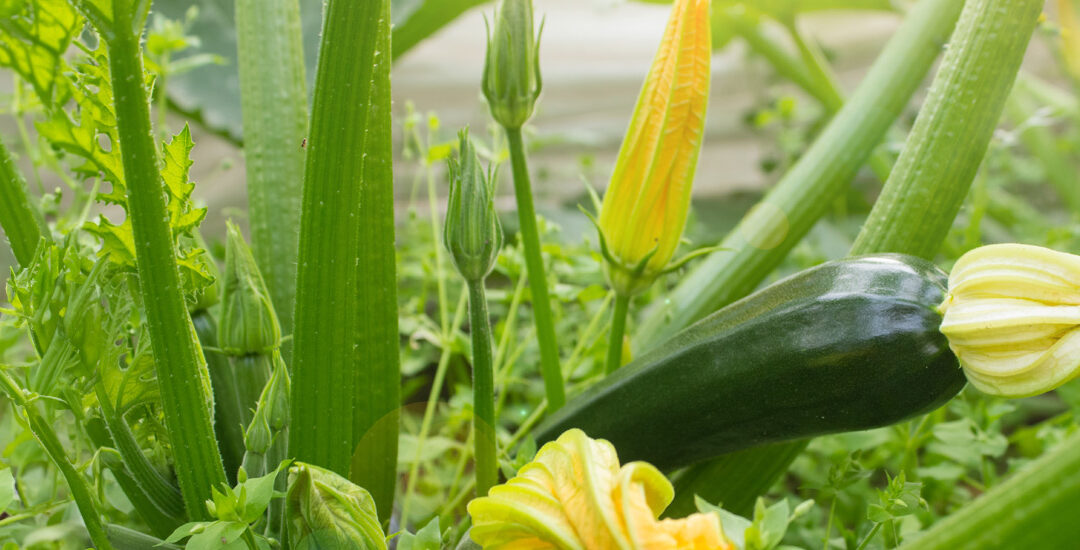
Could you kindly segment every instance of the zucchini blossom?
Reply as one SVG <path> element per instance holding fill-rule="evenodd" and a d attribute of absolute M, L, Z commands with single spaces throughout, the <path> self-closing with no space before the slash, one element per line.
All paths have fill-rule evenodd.
<path fill-rule="evenodd" d="M 229 355 L 268 354 L 279 347 L 281 342 L 281 328 L 266 285 L 250 249 L 237 226 L 228 221 L 227 228 L 225 271 L 222 299 L 221 322 L 219 326 L 218 339 L 221 346 Z"/>
<path fill-rule="evenodd" d="M 532 115 L 536 101 L 540 94 L 542 86 L 539 64 L 539 35 L 534 35 L 532 0 L 502 0 L 496 10 L 493 32 L 488 35 L 486 57 L 482 80 L 482 90 L 488 102 L 492 116 L 501 125 L 508 128 L 520 128 Z"/>
<path fill-rule="evenodd" d="M 598 223 L 610 284 L 620 295 L 631 296 L 646 290 L 656 277 L 667 269 L 681 239 L 689 208 L 692 183 L 703 138 L 710 81 L 710 65 L 712 49 L 708 0 L 676 0 L 659 49 L 641 92 L 600 210 Z"/>
<path fill-rule="evenodd" d="M 944 315 L 941 332 L 946 335 L 970 382 L 983 393 L 1009 397 L 1023 397 L 1047 392 L 1076 377 L 1080 370 L 1080 257 L 1035 246 L 1016 244 L 999 244 L 977 248 L 962 256 L 951 271 L 947 297 L 939 309 Z"/>
<path fill-rule="evenodd" d="M 444 244 L 450 252 L 454 263 L 462 277 L 468 281 L 483 280 L 493 269 L 503 242 L 503 233 L 494 204 L 494 175 L 483 171 L 477 151 L 468 136 L 467 129 L 459 133 L 460 149 L 459 160 L 450 162 L 450 192 L 444 230 Z"/>
<path fill-rule="evenodd" d="M 519 548 L 562 550 L 732 550 L 735 546 L 725 537 L 719 515 L 698 513 L 683 519 L 656 519 L 673 498 L 673 487 L 660 471 L 648 463 L 634 462 L 620 466 L 614 447 L 608 441 L 590 439 L 582 430 L 572 429 L 542 447 L 533 461 L 521 468 L 516 476 L 504 484 L 493 487 L 487 496 L 473 500 L 467 507 L 474 523 L 470 535 L 472 540 L 486 549 Z"/>

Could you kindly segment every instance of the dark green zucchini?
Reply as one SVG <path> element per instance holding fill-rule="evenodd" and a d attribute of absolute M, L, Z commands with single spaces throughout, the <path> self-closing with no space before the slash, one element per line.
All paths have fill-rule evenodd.
<path fill-rule="evenodd" d="M 810 436 L 885 426 L 938 408 L 962 388 L 966 380 L 939 327 L 942 317 L 934 310 L 943 300 L 948 277 L 930 262 L 914 257 L 890 254 L 858 257 L 823 264 L 788 277 L 712 314 L 583 392 L 545 421 L 535 432 L 538 442 L 550 441 L 569 428 L 580 428 L 590 436 L 612 441 L 622 461 L 645 460 L 667 470 L 755 445 Z"/>

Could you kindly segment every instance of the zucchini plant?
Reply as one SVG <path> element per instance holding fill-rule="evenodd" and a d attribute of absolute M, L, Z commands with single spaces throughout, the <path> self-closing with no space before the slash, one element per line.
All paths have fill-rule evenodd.
<path fill-rule="evenodd" d="M 486 7 L 490 28 L 463 14 L 482 1 L 235 1 L 227 11 L 170 0 L 14 0 L 0 8 L 0 68 L 12 91 L 0 99 L 0 226 L 11 251 L 0 321 L 0 544 L 22 548 L 445 548 L 905 548 L 1063 547 L 1076 537 L 1068 512 L 1080 499 L 1075 463 L 1080 406 L 1075 339 L 1080 233 L 1071 176 L 1080 158 L 1074 2 L 1064 0 L 1044 18 L 1036 0 L 921 0 L 903 8 L 875 0 L 784 2 L 658 0 L 636 12 L 663 32 L 617 155 L 588 147 L 573 171 L 606 189 L 578 188 L 589 204 L 564 208 L 546 201 L 550 182 L 561 179 L 545 149 L 577 138 L 551 130 L 565 81 L 544 78 L 539 43 L 566 39 L 565 22 L 529 0 L 499 0 Z M 393 83 L 395 61 L 451 22 L 487 37 L 476 57 L 476 96 L 494 123 L 451 134 L 425 105 L 390 101 L 415 92 Z M 713 57 L 740 42 L 754 106 L 742 137 L 781 151 L 775 183 L 744 208 L 727 196 L 719 209 L 738 213 L 719 231 L 707 189 L 720 175 L 697 167 L 714 154 L 717 127 L 737 118 L 722 108 L 728 68 Z M 898 26 L 850 95 L 835 63 L 846 46 L 817 40 L 809 12 L 870 11 Z M 202 203 L 193 180 L 208 169 L 197 143 L 214 133 L 244 158 L 245 209 Z M 1058 54 L 1036 78 L 1020 70 L 1033 35 Z M 194 92 L 191 85 L 215 73 L 227 78 Z M 942 61 L 923 98 L 923 80 L 939 55 Z"/>

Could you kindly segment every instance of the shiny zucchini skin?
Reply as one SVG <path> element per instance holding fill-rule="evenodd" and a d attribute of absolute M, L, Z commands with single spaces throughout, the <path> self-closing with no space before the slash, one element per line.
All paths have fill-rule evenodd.
<path fill-rule="evenodd" d="M 612 441 L 622 461 L 645 460 L 663 469 L 673 469 L 722 454 L 771 442 L 885 426 L 938 408 L 962 389 L 966 380 L 939 327 L 942 316 L 935 310 L 944 297 L 948 277 L 929 261 L 910 256 L 882 253 L 830 262 L 792 275 L 712 314 L 580 394 L 540 425 L 535 434 L 540 443 L 552 440 L 569 428 L 580 428 L 592 437 Z"/>

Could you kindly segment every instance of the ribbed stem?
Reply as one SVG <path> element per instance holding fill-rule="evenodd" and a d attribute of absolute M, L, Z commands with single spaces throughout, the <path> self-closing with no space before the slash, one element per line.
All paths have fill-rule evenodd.
<path fill-rule="evenodd" d="M 630 299 L 631 298 L 617 293 L 611 320 L 608 347 L 606 359 L 606 373 L 610 374 L 622 366 L 622 355 L 623 343 Z"/>
<path fill-rule="evenodd" d="M 968 0 L 940 68 L 904 148 L 889 179 L 852 248 L 852 255 L 879 252 L 899 252 L 932 258 L 952 225 L 984 156 L 1014 82 L 1043 3 L 1037 0 Z"/>
<path fill-rule="evenodd" d="M 388 0 L 330 0 L 326 6 L 307 148 L 299 246 L 293 357 L 292 425 L 299 428 L 290 431 L 290 453 L 294 458 L 333 470 L 369 490 L 384 521 L 390 517 L 395 486 L 400 382 L 394 245 L 392 160 L 390 118 L 389 43 L 390 21 Z"/>
<path fill-rule="evenodd" d="M 642 350 L 654 347 L 685 327 L 717 309 L 746 295 L 772 272 L 847 186 L 908 102 L 941 50 L 963 5 L 963 0 L 923 0 L 909 11 L 907 17 L 873 65 L 864 80 L 811 146 L 781 180 L 721 243 L 721 251 L 713 253 L 694 268 L 665 299 L 651 309 L 636 333 Z"/>
<path fill-rule="evenodd" d="M 27 265 L 32 261 L 41 237 L 49 234 L 40 212 L 31 202 L 26 183 L 4 143 L 0 139 L 0 224 L 10 244 L 16 260 L 21 267 Z"/>
<path fill-rule="evenodd" d="M 506 128 L 511 160 L 520 231 L 532 297 L 533 312 L 540 352 L 541 370 L 550 411 L 559 410 L 565 403 L 565 389 L 559 365 L 559 355 L 540 244 L 526 155 L 520 128 Z"/>
<path fill-rule="evenodd" d="M 1080 503 L 1080 433 L 1075 433 L 1054 449 L 1026 465 L 1010 478 L 936 524 L 917 538 L 901 546 L 901 550 L 980 550 L 989 548 L 1032 549 L 1072 548 L 1080 536 L 1080 522 L 1076 522 L 1076 511 Z"/>
<path fill-rule="evenodd" d="M 89 485 L 68 459 L 64 447 L 50 424 L 44 419 L 27 399 L 18 385 L 9 375 L 0 368 L 0 388 L 25 414 L 31 431 L 48 456 L 64 477 L 72 497 L 78 507 L 81 516 L 92 541 L 99 550 L 112 550 L 113 547 L 108 538 L 92 491 Z"/>
<path fill-rule="evenodd" d="M 204 503 L 212 497 L 211 488 L 225 482 L 226 478 L 213 429 L 213 406 L 207 369 L 185 302 L 175 256 L 175 248 L 166 208 L 155 143 L 151 131 L 151 123 L 139 42 L 142 29 L 135 29 L 130 7 L 122 0 L 114 0 L 112 32 L 101 34 L 109 36 L 109 56 L 119 143 L 128 190 L 127 213 L 132 226 L 141 295 L 151 339 L 166 426 L 170 437 L 176 473 L 189 516 L 194 520 L 210 519 Z"/>
<path fill-rule="evenodd" d="M 109 434 L 127 469 L 145 493 L 158 509 L 172 517 L 185 517 L 184 504 L 180 491 L 154 468 L 140 447 L 125 419 L 116 412 L 111 404 L 103 383 L 99 381 L 95 386 L 98 402 Z"/>
<path fill-rule="evenodd" d="M 239 71 L 252 250 L 268 289 L 284 334 L 292 334 L 296 268 L 304 162 L 303 142 L 308 130 L 307 96 L 300 12 L 297 0 L 238 0 L 235 5 Z"/>
<path fill-rule="evenodd" d="M 498 483 L 498 469 L 494 403 L 494 380 L 491 330 L 483 280 L 468 281 L 469 295 L 470 329 L 472 340 L 473 391 L 474 397 L 473 416 L 476 474 L 476 497 L 486 496 L 489 489 Z"/>

